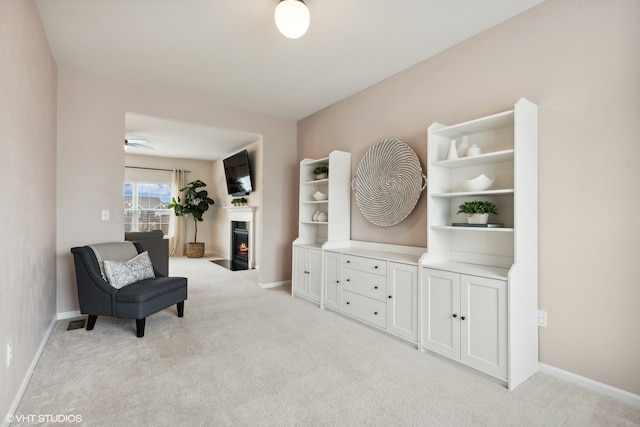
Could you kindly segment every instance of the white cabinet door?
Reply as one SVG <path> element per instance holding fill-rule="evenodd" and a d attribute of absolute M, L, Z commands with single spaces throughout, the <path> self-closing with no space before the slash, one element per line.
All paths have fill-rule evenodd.
<path fill-rule="evenodd" d="M 329 252 L 325 252 L 324 255 L 324 302 L 324 306 L 338 310 L 340 309 L 341 296 L 340 270 L 341 259 L 339 253 Z"/>
<path fill-rule="evenodd" d="M 416 344 L 418 337 L 418 266 L 391 262 L 389 264 L 389 275 L 387 308 L 388 318 L 388 331 L 394 334 L 407 339 Z"/>
<path fill-rule="evenodd" d="M 460 275 L 461 291 L 461 310 L 460 317 L 461 339 L 461 361 L 470 366 L 491 375 L 507 379 L 507 308 L 506 281 L 474 276 Z"/>
<path fill-rule="evenodd" d="M 312 249 L 308 249 L 307 268 L 309 285 L 308 283 L 309 294 L 309 298 L 319 303 L 322 290 L 322 255 L 320 250 Z"/>
<path fill-rule="evenodd" d="M 308 277 L 307 260 L 308 249 L 295 246 L 293 248 L 293 274 L 292 293 L 296 295 L 307 296 L 309 295 L 307 275 Z"/>
<path fill-rule="evenodd" d="M 460 358 L 460 274 L 431 269 L 423 269 L 422 308 L 423 312 L 422 327 L 422 346 L 427 349 L 457 360 Z"/>

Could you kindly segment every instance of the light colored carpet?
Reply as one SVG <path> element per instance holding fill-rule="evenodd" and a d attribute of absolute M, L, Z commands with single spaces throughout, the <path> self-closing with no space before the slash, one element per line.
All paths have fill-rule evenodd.
<path fill-rule="evenodd" d="M 135 338 L 135 321 L 99 317 L 94 331 L 66 330 L 69 320 L 59 321 L 51 335 L 16 414 L 81 414 L 83 426 L 519 426 L 640 426 L 640 410 L 540 373 L 512 392 L 483 376 L 451 362 L 416 350 L 411 346 L 299 298 L 292 298 L 286 288 L 259 289 L 256 271 L 231 272 L 208 261 L 180 258 L 171 260 L 171 274 L 189 276 L 189 292 L 184 318 L 177 318 L 175 306 L 147 318 L 145 338 Z M 13 426 L 42 424 L 14 422 Z"/>

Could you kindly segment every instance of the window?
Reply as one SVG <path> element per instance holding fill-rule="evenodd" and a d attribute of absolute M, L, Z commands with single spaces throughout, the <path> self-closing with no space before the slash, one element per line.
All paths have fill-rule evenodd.
<path fill-rule="evenodd" d="M 162 230 L 165 237 L 169 231 L 169 223 L 171 215 L 171 210 L 167 208 L 171 200 L 171 184 L 163 183 L 143 183 L 125 182 L 124 187 L 124 207 L 125 231 L 150 231 L 158 229 Z"/>

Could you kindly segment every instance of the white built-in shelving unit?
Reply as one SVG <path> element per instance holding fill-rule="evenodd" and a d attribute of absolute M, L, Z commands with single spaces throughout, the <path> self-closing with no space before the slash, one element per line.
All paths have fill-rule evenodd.
<path fill-rule="evenodd" d="M 337 240 L 350 240 L 350 215 L 351 195 L 350 191 L 351 171 L 351 154 L 343 151 L 332 151 L 328 157 L 319 159 L 303 159 L 300 163 L 299 205 L 298 236 L 293 244 L 292 294 L 310 299 L 315 302 L 321 303 L 322 269 L 322 256 L 321 247 L 325 242 Z M 313 172 L 317 166 L 327 166 L 329 170 L 327 179 L 316 179 Z M 323 212 L 328 218 L 324 221 L 313 220 L 315 211 Z M 327 195 L 327 200 L 316 200 L 313 196 L 317 191 Z"/>
<path fill-rule="evenodd" d="M 428 177 L 427 200 L 428 232 L 427 251 L 421 259 L 420 301 L 421 325 L 420 348 L 445 355 L 506 382 L 512 390 L 538 370 L 538 332 L 537 319 L 538 295 L 537 106 L 522 98 L 508 111 L 449 126 L 435 123 L 428 128 Z M 463 214 L 456 214 L 460 203 L 473 200 L 492 201 L 498 207 L 498 215 L 491 215 L 489 222 L 503 224 L 500 228 L 462 227 L 451 224 L 467 222 Z M 469 145 L 475 144 L 481 148 L 481 155 L 447 160 L 451 139 L 461 143 L 464 139 Z M 474 178 L 482 174 L 494 179 L 493 185 L 485 191 L 471 192 L 463 190 L 462 180 Z"/>

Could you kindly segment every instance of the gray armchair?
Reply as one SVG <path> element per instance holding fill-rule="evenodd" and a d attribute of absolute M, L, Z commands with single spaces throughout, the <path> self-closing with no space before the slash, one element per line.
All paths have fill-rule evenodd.
<path fill-rule="evenodd" d="M 101 263 L 103 259 L 118 261 L 125 261 L 131 258 L 131 254 L 135 255 L 145 251 L 139 242 L 119 242 L 115 243 L 106 243 L 72 248 L 76 273 L 76 278 L 80 308 L 81 313 L 88 314 L 87 330 L 92 330 L 99 315 L 110 316 L 119 318 L 136 319 L 137 337 L 143 337 L 144 333 L 146 317 L 176 303 L 179 318 L 184 316 L 184 302 L 187 298 L 187 278 L 181 277 L 166 277 L 154 268 L 155 277 L 141 280 L 118 289 L 114 287 L 105 279 Z M 101 251 L 109 253 L 109 258 L 99 259 Z"/>

